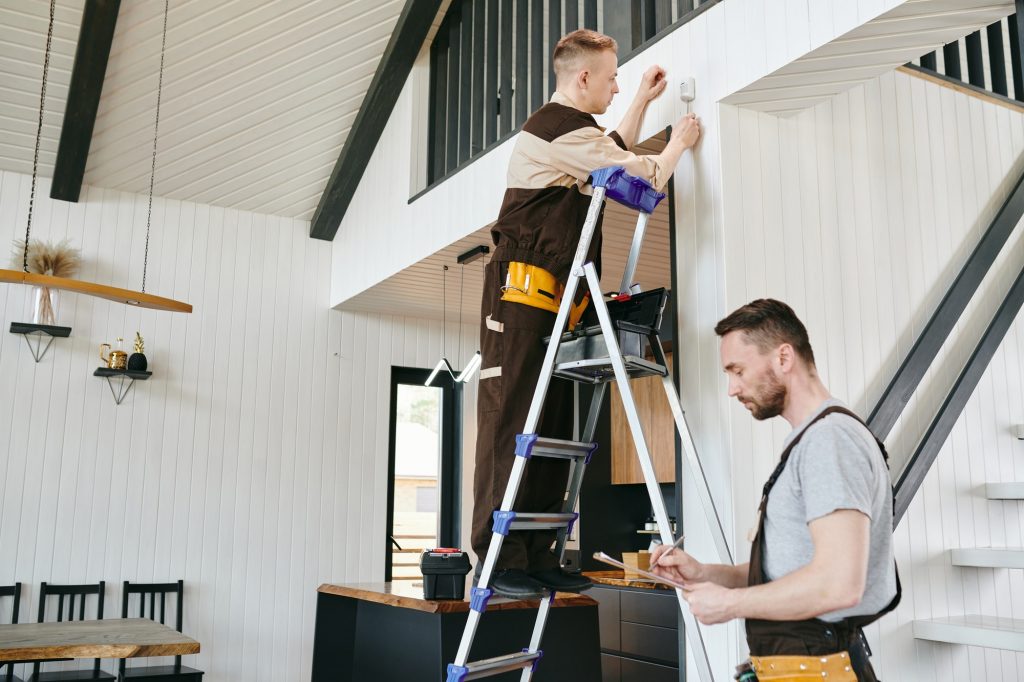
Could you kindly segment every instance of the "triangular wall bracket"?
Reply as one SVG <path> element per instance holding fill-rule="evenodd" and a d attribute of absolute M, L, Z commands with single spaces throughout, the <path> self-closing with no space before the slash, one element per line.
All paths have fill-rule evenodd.
<path fill-rule="evenodd" d="M 124 370 L 119 370 L 102 367 L 94 370 L 94 376 L 106 377 L 107 381 L 116 404 L 120 405 L 127 396 L 134 384 L 135 380 L 147 380 L 153 373 L 148 371 Z"/>
<path fill-rule="evenodd" d="M 40 362 L 50 348 L 54 338 L 65 338 L 70 336 L 71 328 L 51 325 L 44 325 L 29 323 L 22 323 L 12 322 L 10 332 L 23 335 L 36 363 Z"/>

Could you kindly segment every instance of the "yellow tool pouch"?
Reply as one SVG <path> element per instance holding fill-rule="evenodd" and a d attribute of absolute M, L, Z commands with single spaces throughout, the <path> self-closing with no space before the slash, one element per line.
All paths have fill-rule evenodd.
<path fill-rule="evenodd" d="M 750 661 L 759 681 L 790 682 L 817 680 L 848 682 L 857 682 L 857 675 L 853 672 L 847 651 L 825 656 L 793 656 L 789 655 L 761 657 L 751 656 Z"/>
<path fill-rule="evenodd" d="M 522 304 L 556 313 L 558 312 L 565 286 L 551 273 L 537 266 L 519 262 L 509 262 L 501 300 Z M 574 328 L 581 317 L 589 301 L 589 294 L 579 303 L 573 305 L 570 311 L 568 329 Z"/>

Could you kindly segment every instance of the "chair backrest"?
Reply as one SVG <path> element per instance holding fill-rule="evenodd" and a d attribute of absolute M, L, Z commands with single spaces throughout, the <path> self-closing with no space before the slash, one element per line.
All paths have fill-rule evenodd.
<path fill-rule="evenodd" d="M 166 625 L 167 613 L 167 594 L 175 595 L 174 628 L 181 633 L 183 625 L 183 579 L 173 583 L 133 583 L 124 580 L 123 586 L 121 618 L 133 617 L 148 618 Z M 130 609 L 130 599 L 132 595 L 139 595 L 137 609 Z M 118 666 L 123 674 L 127 662 L 122 658 Z M 180 669 L 181 661 L 181 655 L 175 657 L 175 667 Z"/>
<path fill-rule="evenodd" d="M 97 595 L 96 620 L 103 620 L 105 581 L 101 581 L 95 584 L 67 585 L 54 585 L 43 581 L 40 585 L 39 605 L 37 622 L 45 622 L 47 599 L 57 598 L 57 615 L 56 620 L 59 622 L 79 620 L 85 620 L 85 609 L 87 597 L 91 595 Z M 33 666 L 33 677 L 38 677 L 40 664 L 36 662 Z M 97 658 L 94 662 L 94 672 L 99 673 L 101 659 Z M 76 619 L 76 604 L 78 608 Z"/>
<path fill-rule="evenodd" d="M 20 582 L 7 586 L 0 586 L 0 598 L 9 597 L 13 597 L 12 614 L 10 624 L 17 624 L 18 622 L 20 607 L 21 583 Z M 0 663 L 0 670 L 6 668 L 5 672 L 0 673 L 0 680 L 6 680 L 9 682 L 14 679 L 14 663 L 5 665 Z"/>
<path fill-rule="evenodd" d="M 19 613 L 20 609 L 21 583 L 17 581 L 14 585 L 0 586 L 0 598 L 7 597 L 13 597 L 12 615 L 10 624 L 18 624 Z"/>

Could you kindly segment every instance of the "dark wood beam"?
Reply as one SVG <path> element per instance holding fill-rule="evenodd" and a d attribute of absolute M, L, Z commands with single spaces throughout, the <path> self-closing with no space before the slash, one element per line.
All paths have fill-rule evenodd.
<path fill-rule="evenodd" d="M 73 202 L 77 202 L 79 198 L 97 112 L 121 0 L 87 0 L 85 4 L 59 142 L 50 194 L 50 198 Z"/>
<path fill-rule="evenodd" d="M 313 216 L 310 237 L 332 241 L 361 179 L 364 170 L 378 142 L 407 78 L 441 6 L 443 0 L 407 0 L 358 113 Z"/>

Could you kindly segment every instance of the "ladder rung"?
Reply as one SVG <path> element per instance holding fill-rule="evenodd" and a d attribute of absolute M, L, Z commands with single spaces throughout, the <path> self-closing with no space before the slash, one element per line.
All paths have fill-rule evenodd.
<path fill-rule="evenodd" d="M 570 459 L 579 459 L 588 457 L 595 448 L 597 444 L 549 438 L 539 437 L 533 445 L 530 452 L 531 456 L 539 456 L 551 458 Z"/>
<path fill-rule="evenodd" d="M 554 376 L 561 378 L 588 383 L 604 383 L 615 379 L 613 366 L 610 358 L 600 358 L 588 359 L 559 363 L 554 366 Z M 632 379 L 648 376 L 665 376 L 669 373 L 666 367 L 655 362 L 646 360 L 636 356 L 624 356 L 623 360 L 628 374 Z"/>
<path fill-rule="evenodd" d="M 536 513 L 516 512 L 515 517 L 511 523 L 510 530 L 522 530 L 553 529 L 565 527 L 577 519 L 577 514 L 573 513 Z"/>
<path fill-rule="evenodd" d="M 541 657 L 541 652 L 520 652 L 522 653 L 509 654 L 489 659 L 483 659 L 479 661 L 467 663 L 468 674 L 461 679 L 468 680 L 477 679 L 494 676 L 507 672 L 528 667 Z"/>

